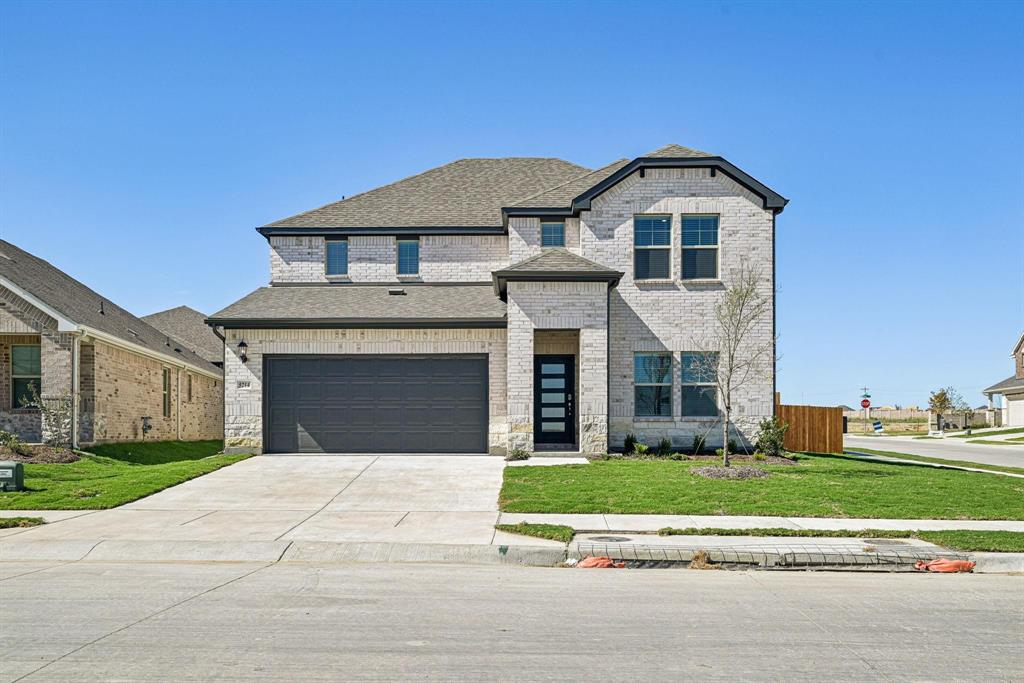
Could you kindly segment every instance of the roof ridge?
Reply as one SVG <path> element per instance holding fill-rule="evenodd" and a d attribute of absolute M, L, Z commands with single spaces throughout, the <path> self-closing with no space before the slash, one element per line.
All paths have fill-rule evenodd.
<path fill-rule="evenodd" d="M 600 168 L 592 170 L 569 179 L 559 184 L 552 186 L 541 191 L 517 200 L 513 204 L 518 204 L 547 193 L 556 190 L 569 184 L 580 180 L 587 177 L 602 172 L 607 168 L 623 161 L 628 161 L 628 158 L 623 157 L 603 166 Z"/>

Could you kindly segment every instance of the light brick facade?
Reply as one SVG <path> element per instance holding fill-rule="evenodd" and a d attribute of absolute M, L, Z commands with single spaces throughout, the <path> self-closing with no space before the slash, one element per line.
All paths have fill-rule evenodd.
<path fill-rule="evenodd" d="M 507 283 L 507 328 L 495 330 L 229 330 L 226 387 L 225 433 L 229 447 L 259 447 L 262 443 L 262 355 L 270 353 L 336 354 L 411 353 L 489 353 L 490 362 L 490 451 L 496 453 L 515 448 L 534 449 L 533 355 L 563 352 L 577 357 L 577 433 L 580 452 L 597 453 L 620 447 L 630 432 L 651 445 L 666 437 L 679 449 L 689 448 L 695 435 L 705 436 L 709 446 L 721 445 L 720 419 L 682 415 L 681 355 L 714 338 L 714 311 L 741 266 L 761 271 L 764 295 L 774 301 L 774 210 L 765 208 L 765 201 L 723 173 L 713 174 L 709 168 L 650 168 L 643 174 L 635 172 L 593 199 L 589 210 L 565 220 L 566 249 L 625 275 L 611 290 L 604 282 L 544 281 Z M 422 236 L 419 280 L 426 282 L 490 282 L 492 272 L 542 253 L 540 218 L 510 217 L 507 236 Z M 327 283 L 324 266 L 324 237 L 270 237 L 271 273 L 273 283 Z M 719 279 L 702 281 L 682 280 L 682 215 L 710 213 L 719 217 Z M 671 277 L 656 281 L 635 281 L 633 219 L 642 213 L 671 215 Z M 673 360 L 671 417 L 636 417 L 634 402 L 634 356 L 644 352 L 669 353 Z M 354 283 L 397 283 L 395 236 L 353 236 L 349 238 L 349 280 Z M 738 439 L 751 439 L 758 420 L 773 413 L 774 367 L 733 395 Z M 773 343 L 774 309 L 758 325 L 751 344 Z M 235 355 L 238 340 L 247 342 L 249 361 L 243 365 Z"/>

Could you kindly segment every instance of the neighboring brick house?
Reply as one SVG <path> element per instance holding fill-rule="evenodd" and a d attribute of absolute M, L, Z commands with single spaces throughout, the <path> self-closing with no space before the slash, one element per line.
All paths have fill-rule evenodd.
<path fill-rule="evenodd" d="M 223 340 L 205 323 L 206 315 L 187 306 L 181 306 L 141 317 L 145 321 L 161 332 L 169 336 L 183 346 L 217 367 L 223 367 Z"/>
<path fill-rule="evenodd" d="M 220 439 L 223 434 L 223 378 L 221 369 L 43 260 L 0 239 L 0 428 L 31 442 L 48 439 L 56 429 L 44 421 L 38 409 L 23 406 L 33 385 L 44 404 L 72 406 L 69 430 L 75 445 L 120 441 Z"/>
<path fill-rule="evenodd" d="M 722 158 L 673 144 L 634 160 L 622 159 L 595 171 L 553 158 L 464 159 L 257 229 L 269 241 L 271 283 L 207 319 L 225 335 L 226 447 L 271 452 L 438 452 L 577 451 L 590 454 L 621 447 L 630 432 L 652 445 L 665 436 L 680 448 L 690 447 L 694 434 L 707 435 L 709 446 L 720 442 L 720 399 L 693 368 L 694 338 L 712 333 L 714 308 L 741 265 L 760 269 L 771 308 L 755 331 L 759 343 L 774 341 L 774 220 L 788 201 Z M 734 415 L 745 438 L 758 419 L 774 411 L 774 369 L 734 395 Z"/>
<path fill-rule="evenodd" d="M 983 390 L 989 401 L 988 410 L 993 411 L 993 396 L 998 395 L 1003 395 L 1003 403 L 1001 420 L 1002 426 L 1024 426 L 1024 334 L 1022 334 L 1014 347 L 1012 352 L 1015 368 L 1014 374 L 1002 381 Z"/>

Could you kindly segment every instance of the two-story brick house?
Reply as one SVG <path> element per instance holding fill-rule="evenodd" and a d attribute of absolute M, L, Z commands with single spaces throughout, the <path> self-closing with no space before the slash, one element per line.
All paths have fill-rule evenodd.
<path fill-rule="evenodd" d="M 989 410 L 992 410 L 994 395 L 1003 395 L 1003 403 L 1001 421 L 1002 426 L 1024 426 L 1024 334 L 1022 334 L 1015 345 L 1012 352 L 1015 369 L 1014 374 L 1008 378 L 983 390 L 989 402 Z"/>
<path fill-rule="evenodd" d="M 267 452 L 488 452 L 564 450 L 597 453 L 621 446 L 629 432 L 650 443 L 666 436 L 682 448 L 697 434 L 707 434 L 710 446 L 719 440 L 719 396 L 692 367 L 693 338 L 712 329 L 713 310 L 740 265 L 759 269 L 773 308 L 756 330 L 762 341 L 774 339 L 774 220 L 788 201 L 723 158 L 672 144 L 636 159 L 622 159 L 595 171 L 552 158 L 464 159 L 257 229 L 269 241 L 271 282 L 208 319 L 226 338 L 226 446 L 237 449 L 261 448 Z M 734 401 L 736 415 L 750 422 L 773 411 L 774 372 L 745 387 Z"/>

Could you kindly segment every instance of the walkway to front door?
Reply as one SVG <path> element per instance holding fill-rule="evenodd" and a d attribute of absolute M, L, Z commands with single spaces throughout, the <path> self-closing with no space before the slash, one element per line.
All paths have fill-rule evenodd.
<path fill-rule="evenodd" d="M 575 389 L 575 358 L 571 355 L 536 355 L 534 361 L 534 441 L 536 450 L 570 450 L 576 448 Z"/>

